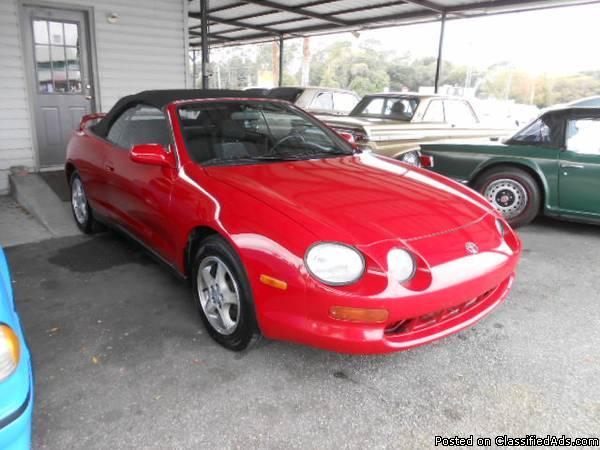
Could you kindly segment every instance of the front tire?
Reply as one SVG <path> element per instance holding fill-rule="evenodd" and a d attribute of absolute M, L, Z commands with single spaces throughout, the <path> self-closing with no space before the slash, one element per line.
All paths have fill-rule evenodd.
<path fill-rule="evenodd" d="M 503 216 L 512 227 L 516 228 L 530 223 L 539 213 L 541 204 L 541 192 L 537 181 L 526 171 L 518 168 L 505 166 L 491 169 L 483 173 L 474 184 L 474 188 L 490 202 Z"/>
<path fill-rule="evenodd" d="M 95 221 L 92 210 L 89 204 L 82 181 L 77 171 L 74 171 L 71 176 L 70 180 L 71 198 L 71 208 L 76 224 L 81 231 L 86 234 L 92 234 L 95 230 Z"/>
<path fill-rule="evenodd" d="M 194 297 L 206 330 L 213 339 L 225 348 L 234 351 L 241 351 L 247 348 L 254 338 L 259 334 L 256 319 L 251 289 L 243 266 L 238 256 L 228 243 L 219 236 L 210 236 L 201 242 L 193 260 L 191 277 Z"/>

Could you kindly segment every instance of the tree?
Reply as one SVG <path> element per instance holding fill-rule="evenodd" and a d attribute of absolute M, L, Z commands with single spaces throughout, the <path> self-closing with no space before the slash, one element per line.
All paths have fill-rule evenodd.
<path fill-rule="evenodd" d="M 311 55 L 309 83 L 313 85 L 351 89 L 362 95 L 386 90 L 399 91 L 417 91 L 422 87 L 433 87 L 436 68 L 436 58 L 432 56 L 415 58 L 408 52 L 400 54 L 383 49 L 380 42 L 372 40 L 361 42 L 347 40 L 333 42 Z M 533 103 L 540 107 L 569 102 L 582 97 L 600 94 L 600 71 L 591 71 L 567 75 L 534 75 L 505 61 L 500 61 L 487 67 L 475 67 L 456 64 L 445 60 L 442 66 L 440 84 L 461 88 L 465 87 L 475 89 L 477 96 L 484 99 L 510 100 L 525 104 Z M 224 52 L 218 65 L 221 87 L 240 88 L 258 85 L 259 72 L 271 72 L 273 63 L 272 42 L 253 46 L 232 47 L 218 50 Z M 300 69 L 296 74 L 289 71 L 293 58 L 300 53 L 300 43 L 287 41 L 284 45 L 284 62 L 283 85 L 298 85 L 300 78 Z M 217 86 L 214 75 L 210 85 Z"/>

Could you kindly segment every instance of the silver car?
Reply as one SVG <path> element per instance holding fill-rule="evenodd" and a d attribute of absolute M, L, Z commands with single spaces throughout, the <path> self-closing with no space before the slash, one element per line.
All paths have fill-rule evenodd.
<path fill-rule="evenodd" d="M 267 91 L 266 96 L 278 99 L 286 100 L 307 111 L 315 114 L 338 115 L 347 115 L 357 105 L 360 100 L 360 96 L 353 91 L 335 88 L 315 87 L 277 87 Z"/>

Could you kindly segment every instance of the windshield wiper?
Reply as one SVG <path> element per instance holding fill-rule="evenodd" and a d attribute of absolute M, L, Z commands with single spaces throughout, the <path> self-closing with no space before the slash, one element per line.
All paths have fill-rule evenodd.
<path fill-rule="evenodd" d="M 214 158 L 203 162 L 202 164 L 208 166 L 210 165 L 248 163 L 259 161 L 297 161 L 321 157 L 334 156 L 349 156 L 352 154 L 338 150 L 334 152 L 330 151 L 314 151 L 299 153 L 288 155 L 281 154 L 265 155 L 248 156 L 224 159 L 220 158 Z"/>

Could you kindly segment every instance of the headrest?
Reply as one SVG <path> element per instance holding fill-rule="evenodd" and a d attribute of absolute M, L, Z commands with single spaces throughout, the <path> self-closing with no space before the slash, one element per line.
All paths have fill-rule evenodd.
<path fill-rule="evenodd" d="M 401 101 L 397 101 L 392 105 L 391 110 L 391 112 L 396 113 L 403 114 L 405 111 L 405 106 L 403 102 Z"/>

